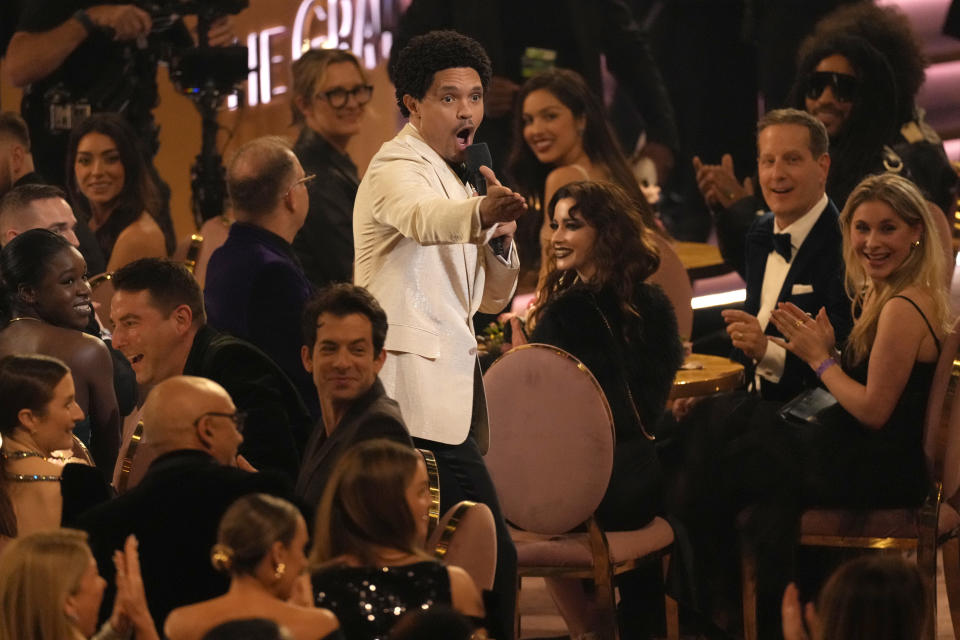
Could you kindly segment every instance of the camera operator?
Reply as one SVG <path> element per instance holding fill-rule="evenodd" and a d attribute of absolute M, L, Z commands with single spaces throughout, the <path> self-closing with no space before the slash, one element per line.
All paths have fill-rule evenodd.
<path fill-rule="evenodd" d="M 8 47 L 4 66 L 9 80 L 17 87 L 26 87 L 21 109 L 34 141 L 34 152 L 40 172 L 56 183 L 63 184 L 67 134 L 72 127 L 91 113 L 109 111 L 121 113 L 135 129 L 149 158 L 156 154 L 158 145 L 157 130 L 151 111 L 158 101 L 156 78 L 157 64 L 166 49 L 191 47 L 193 40 L 180 18 L 154 20 L 150 13 L 135 5 L 92 0 L 32 0 L 23 6 L 17 27 Z M 209 33 L 210 45 L 222 45 L 234 40 L 229 19 L 225 17 L 214 21 Z"/>

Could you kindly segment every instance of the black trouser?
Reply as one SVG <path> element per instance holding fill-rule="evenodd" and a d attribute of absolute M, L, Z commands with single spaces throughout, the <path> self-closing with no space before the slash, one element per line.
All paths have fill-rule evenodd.
<path fill-rule="evenodd" d="M 415 447 L 432 450 L 436 458 L 440 477 L 441 514 L 462 500 L 469 500 L 486 504 L 492 511 L 496 525 L 497 543 L 497 565 L 493 588 L 497 600 L 487 613 L 491 622 L 500 628 L 490 630 L 492 637 L 509 639 L 513 637 L 516 593 L 517 555 L 499 505 L 495 488 L 474 439 L 471 435 L 461 445 L 450 445 L 414 437 Z"/>

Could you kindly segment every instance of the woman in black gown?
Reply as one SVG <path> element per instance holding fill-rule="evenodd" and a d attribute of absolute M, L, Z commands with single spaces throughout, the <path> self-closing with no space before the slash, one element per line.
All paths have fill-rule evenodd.
<path fill-rule="evenodd" d="M 580 359 L 596 377 L 611 407 L 616 440 L 612 473 L 606 493 L 597 511 L 598 521 L 605 530 L 629 530 L 644 527 L 663 510 L 661 471 L 651 431 L 663 412 L 677 370 L 682 362 L 683 350 L 672 305 L 659 286 L 645 282 L 659 265 L 659 256 L 650 231 L 644 224 L 634 201 L 617 185 L 600 182 L 574 182 L 559 188 L 547 208 L 552 231 L 549 271 L 529 318 L 529 341 L 558 346 Z M 547 583 L 573 637 L 591 632 L 599 624 L 590 613 L 579 581 L 550 579 Z M 634 575 L 620 581 L 621 602 L 636 602 L 637 589 L 646 589 L 648 581 Z M 514 325 L 515 336 L 520 333 L 519 324 Z M 638 611 L 646 607 L 623 607 Z"/>
<path fill-rule="evenodd" d="M 721 529 L 730 530 L 738 510 L 750 505 L 742 533 L 757 562 L 758 618 L 761 638 L 780 636 L 779 605 L 783 589 L 795 573 L 796 539 L 801 511 L 809 505 L 872 508 L 918 506 L 930 488 L 922 445 L 922 428 L 927 398 L 942 339 L 951 324 L 944 274 L 945 260 L 929 210 L 912 182 L 890 173 L 867 177 L 854 189 L 840 217 L 847 286 L 856 323 L 841 355 L 835 351 L 833 330 L 823 310 L 813 319 L 791 304 L 781 304 L 771 318 L 786 340 L 771 338 L 808 363 L 838 403 L 810 423 L 795 423 L 778 418 L 778 405 L 762 402 L 746 403 L 725 420 L 723 442 L 712 445 L 715 453 L 701 470 L 685 514 L 703 558 Z"/>
<path fill-rule="evenodd" d="M 436 605 L 447 605 L 474 619 L 482 619 L 484 614 L 479 592 L 469 575 L 459 567 L 446 567 L 425 554 L 422 549 L 426 536 L 430 498 L 428 478 L 423 457 L 414 449 L 380 438 L 354 445 L 339 461 L 327 485 L 318 510 L 314 544 L 310 554 L 313 592 L 316 606 L 333 610 L 349 640 L 375 640 L 386 638 L 394 625 L 406 612 L 427 610 Z"/>

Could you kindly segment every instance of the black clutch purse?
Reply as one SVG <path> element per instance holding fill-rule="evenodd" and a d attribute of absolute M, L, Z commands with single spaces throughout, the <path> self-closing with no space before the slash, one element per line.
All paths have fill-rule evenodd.
<path fill-rule="evenodd" d="M 829 422 L 828 418 L 844 411 L 834 396 L 823 388 L 817 387 L 805 391 L 781 407 L 777 414 L 785 421 L 796 424 L 824 424 Z"/>

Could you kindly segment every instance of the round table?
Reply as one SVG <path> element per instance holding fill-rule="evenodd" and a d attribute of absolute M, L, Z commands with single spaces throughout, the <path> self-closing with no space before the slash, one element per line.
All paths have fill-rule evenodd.
<path fill-rule="evenodd" d="M 695 242 L 677 242 L 672 244 L 691 279 L 697 279 L 718 276 L 728 273 L 733 270 L 723 259 L 717 246 L 705 243 Z"/>
<path fill-rule="evenodd" d="M 705 396 L 720 392 L 734 390 L 742 384 L 744 376 L 744 368 L 742 364 L 723 357 L 694 353 L 687 358 L 684 366 L 699 365 L 699 368 L 682 368 L 677 372 L 670 395 L 671 400 L 679 398 Z"/>

